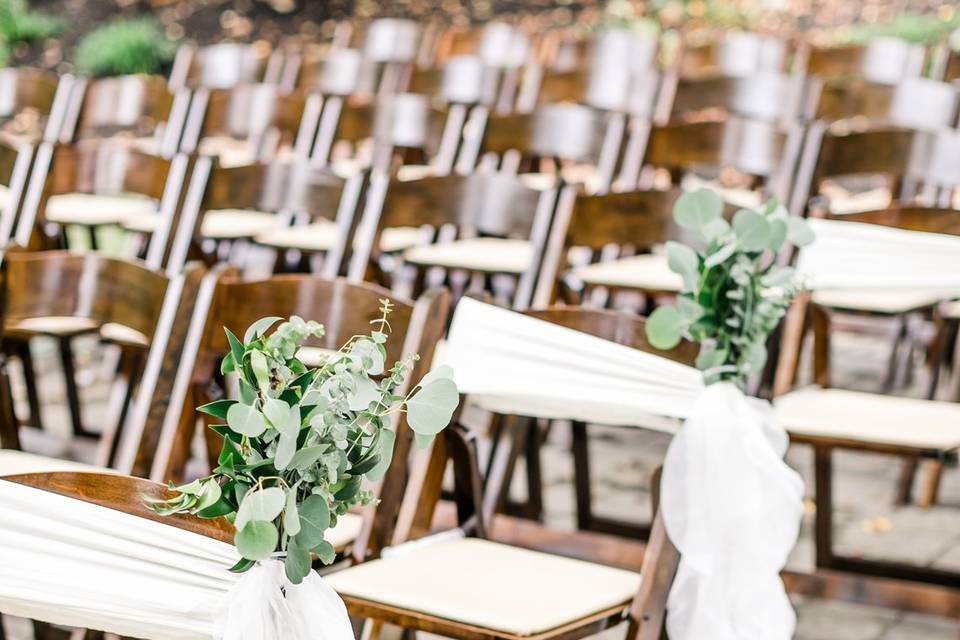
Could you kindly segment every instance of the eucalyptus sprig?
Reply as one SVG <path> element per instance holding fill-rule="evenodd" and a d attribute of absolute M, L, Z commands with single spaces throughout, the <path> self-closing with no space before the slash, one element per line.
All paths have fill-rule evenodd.
<path fill-rule="evenodd" d="M 390 428 L 393 414 L 403 411 L 419 445 L 424 446 L 448 424 L 460 398 L 449 367 L 438 367 L 403 395 L 397 393 L 419 356 L 408 355 L 387 368 L 385 343 L 389 340 L 391 302 L 381 299 L 381 317 L 373 322 L 369 335 L 353 336 L 339 351 L 329 354 L 320 366 L 310 369 L 297 356 L 305 339 L 324 336 L 322 325 L 293 316 L 267 335 L 267 330 L 283 318 L 267 316 L 249 326 L 242 341 L 225 328 L 230 350 L 222 362 L 221 372 L 239 375 L 239 400 L 223 399 L 197 408 L 225 422 L 211 428 L 223 437 L 223 447 L 213 474 L 180 486 L 170 486 L 179 494 L 170 500 L 145 499 L 158 514 L 189 513 L 204 518 L 226 517 L 236 526 L 235 544 L 242 558 L 232 570 L 241 572 L 277 552 L 284 554 L 287 578 L 298 585 L 309 572 L 313 553 L 326 565 L 334 560 L 335 550 L 323 536 L 353 506 L 370 504 L 376 497 L 363 486 L 363 480 L 379 481 L 391 463 L 396 435 Z"/>
<path fill-rule="evenodd" d="M 683 288 L 674 306 L 659 306 L 648 319 L 646 332 L 651 344 L 660 349 L 672 349 L 685 336 L 702 345 L 695 365 L 703 371 L 706 382 L 730 381 L 742 387 L 748 377 L 762 371 L 767 359 L 766 339 L 776 327 L 800 287 L 793 268 L 779 265 L 778 257 L 788 244 L 804 246 L 813 240 L 813 235 L 803 219 L 790 215 L 774 198 L 758 209 L 740 209 L 729 223 L 723 216 L 723 200 L 707 188 L 681 195 L 675 204 L 674 218 L 679 226 L 692 232 L 703 245 L 700 250 L 675 242 L 667 242 L 666 250 L 669 267 L 683 278 Z"/>

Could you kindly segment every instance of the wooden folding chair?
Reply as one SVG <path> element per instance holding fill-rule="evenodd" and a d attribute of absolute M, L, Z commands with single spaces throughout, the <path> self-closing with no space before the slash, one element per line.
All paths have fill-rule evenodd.
<path fill-rule="evenodd" d="M 424 294 L 416 303 L 395 297 L 389 292 L 376 286 L 306 275 L 283 275 L 260 281 L 243 281 L 225 270 L 209 275 L 199 294 L 197 308 L 189 329 L 189 338 L 176 376 L 175 393 L 167 410 L 150 477 L 159 480 L 181 478 L 189 458 L 198 416 L 193 407 L 225 396 L 228 388 L 219 372 L 219 361 L 229 350 L 223 328 L 242 333 L 248 325 L 268 312 L 282 316 L 296 315 L 318 321 L 326 327 L 326 333 L 322 339 L 314 339 L 300 351 L 299 358 L 316 367 L 352 336 L 368 332 L 370 321 L 380 317 L 381 299 L 390 299 L 395 305 L 390 320 L 393 334 L 387 344 L 387 360 L 392 362 L 409 353 L 417 353 L 421 356 L 412 369 L 410 381 L 418 381 L 430 368 L 436 344 L 445 329 L 448 301 L 446 292 L 436 289 Z M 393 427 L 398 435 L 394 457 L 399 469 L 391 468 L 382 485 L 385 497 L 403 489 L 412 438 L 401 414 L 397 414 Z M 334 546 L 341 550 L 349 546 L 360 532 L 362 521 L 358 516 L 340 518 Z M 205 433 L 211 464 L 215 466 L 221 443 L 220 436 L 207 429 Z"/>
<path fill-rule="evenodd" d="M 3 293 L 2 349 L 5 354 L 20 356 L 28 338 L 38 335 L 73 336 L 83 333 L 98 333 L 103 340 L 121 346 L 120 360 L 102 430 L 91 462 L 131 472 L 136 458 L 152 459 L 153 448 L 142 448 L 144 434 L 156 429 L 146 413 L 155 395 L 170 391 L 170 367 L 176 364 L 182 344 L 176 322 L 186 322 L 203 270 L 193 264 L 181 275 L 169 277 L 137 261 L 116 260 L 96 253 L 74 254 L 63 252 L 6 251 L 2 261 Z M 10 453 L 0 450 L 0 467 L 38 470 L 55 463 L 18 452 Z M 4 404 L 1 428 L 4 448 L 20 449 L 20 424 L 8 403 Z M 25 441 L 47 449 L 40 452 L 76 455 L 84 450 L 66 446 L 64 451 L 53 452 L 54 440 L 30 438 Z M 76 436 L 80 417 L 80 401 L 75 386 L 67 393 Z M 74 372 L 69 350 L 61 348 L 67 380 L 74 381 Z M 9 400 L 10 388 L 5 384 L 0 395 Z M 35 376 L 29 367 L 24 367 L 24 376 Z"/>
<path fill-rule="evenodd" d="M 799 115 L 803 83 L 803 77 L 773 71 L 740 77 L 734 76 L 713 76 L 690 78 L 681 78 L 675 74 L 667 74 L 659 94 L 655 118 L 661 124 L 673 121 L 715 119 L 720 119 L 728 114 L 742 118 L 776 123 L 785 129 L 796 121 Z"/>
<path fill-rule="evenodd" d="M 64 240 L 49 235 L 49 225 L 63 233 L 68 225 L 84 228 L 88 234 L 90 248 L 98 248 L 97 228 L 125 224 L 135 219 L 148 218 L 155 221 L 153 226 L 164 231 L 154 238 L 158 246 L 147 246 L 148 263 L 154 268 L 162 266 L 163 246 L 168 242 L 187 169 L 187 159 L 183 154 L 169 158 L 136 150 L 125 144 L 96 140 L 85 140 L 72 145 L 43 143 L 37 150 L 33 170 L 15 233 L 16 243 L 23 247 L 41 248 L 59 245 Z"/>
<path fill-rule="evenodd" d="M 811 46 L 801 47 L 798 55 L 800 64 L 806 75 L 822 78 L 851 77 L 863 79 L 874 82 L 894 85 L 907 78 L 921 76 L 925 64 L 926 52 L 924 46 L 893 37 L 879 37 L 871 39 L 867 44 L 835 47 L 821 47 Z"/>
<path fill-rule="evenodd" d="M 626 189 L 656 186 L 663 189 L 669 183 L 688 191 L 706 187 L 716 191 L 730 206 L 743 207 L 757 207 L 772 195 L 787 203 L 792 188 L 796 163 L 802 141 L 802 131 L 796 124 L 781 130 L 775 123 L 729 116 L 722 120 L 685 123 L 673 123 L 653 127 L 645 144 L 632 144 L 630 148 L 639 150 L 640 156 L 625 156 L 619 180 Z M 662 182 L 658 176 L 664 175 L 656 169 L 667 171 L 670 179 Z"/>
<path fill-rule="evenodd" d="M 475 110 L 466 128 L 474 133 L 466 139 L 457 164 L 458 173 L 469 173 L 476 165 L 485 170 L 496 168 L 505 173 L 535 173 L 540 175 L 525 177 L 528 183 L 542 188 L 555 186 L 560 177 L 566 182 L 585 184 L 590 191 L 601 193 L 609 190 L 617 166 L 626 120 L 624 114 L 603 112 L 583 105 L 552 104 L 543 106 L 528 114 L 495 115 L 485 118 L 482 112 Z M 482 137 L 475 134 L 482 130 Z"/>
<path fill-rule="evenodd" d="M 389 180 L 383 175 L 372 176 L 349 270 L 350 280 L 370 279 L 390 256 L 399 254 L 400 260 L 390 271 L 390 283 L 396 292 L 421 291 L 437 271 L 459 296 L 466 287 L 494 290 L 514 307 L 525 308 L 530 303 L 556 196 L 556 190 L 539 191 L 524 185 L 512 175 L 479 173 L 468 176 L 430 177 L 411 181 Z M 502 291 L 497 286 L 501 279 L 510 279 Z M 414 267 L 412 275 L 403 265 Z"/>
<path fill-rule="evenodd" d="M 805 118 L 830 121 L 852 118 L 865 119 L 874 122 L 930 131 L 953 127 L 957 121 L 958 89 L 948 83 L 920 77 L 907 77 L 894 84 L 874 82 L 861 78 L 818 79 L 813 77 L 808 81 L 804 101 L 803 111 Z"/>
<path fill-rule="evenodd" d="M 441 175 L 451 172 L 465 117 L 464 109 L 439 109 L 431 105 L 428 96 L 409 93 L 401 93 L 387 96 L 373 102 L 355 103 L 338 96 L 329 96 L 325 103 L 311 159 L 313 166 L 318 168 L 329 167 L 336 174 L 348 177 L 368 168 L 383 172 L 393 171 L 397 165 L 421 165 L 414 171 L 418 174 L 432 174 Z"/>
<path fill-rule="evenodd" d="M 0 94 L 6 97 L 0 104 L 0 137 L 6 138 L 7 142 L 13 144 L 25 142 L 35 145 L 41 141 L 52 141 L 57 138 L 67 116 L 68 104 L 75 79 L 70 75 L 58 76 L 40 70 L 28 68 L 2 68 L 0 72 Z"/>
<path fill-rule="evenodd" d="M 554 303 L 559 299 L 571 304 L 595 304 L 590 294 L 595 287 L 613 290 L 640 292 L 646 296 L 649 310 L 652 298 L 663 295 L 672 296 L 682 289 L 682 280 L 668 268 L 666 255 L 653 251 L 669 239 L 683 239 L 684 235 L 672 220 L 672 207 L 678 195 L 678 190 L 621 192 L 589 196 L 571 185 L 561 191 L 533 302 L 534 308 L 543 308 Z"/>
<path fill-rule="evenodd" d="M 58 139 L 62 143 L 67 144 L 84 139 L 121 139 L 144 151 L 170 158 L 178 150 L 191 96 L 189 89 L 181 89 L 175 92 L 169 89 L 165 78 L 158 76 L 131 75 L 111 78 L 91 79 L 78 79 L 72 93 L 67 121 Z"/>
<path fill-rule="evenodd" d="M 435 444 L 435 448 L 420 477 L 400 508 L 401 520 L 394 534 L 395 548 L 383 550 L 381 556 L 331 574 L 325 577 L 344 599 L 351 614 L 372 623 L 371 631 L 381 623 L 395 624 L 411 631 L 424 631 L 461 639 L 498 638 L 517 639 L 580 638 L 626 622 L 628 638 L 662 638 L 666 598 L 680 557 L 666 536 L 660 515 L 655 518 L 640 575 L 597 564 L 529 550 L 483 539 L 485 525 L 466 531 L 469 537 L 450 532 L 415 538 L 408 544 L 401 544 L 430 525 L 448 453 L 442 450 L 463 428 L 453 424 Z M 632 343 L 630 336 L 643 336 L 642 319 L 604 312 L 564 309 L 559 311 L 531 312 L 535 317 Z M 470 507 L 461 503 L 460 521 L 462 525 Z M 461 490 L 468 497 L 477 492 Z"/>
<path fill-rule="evenodd" d="M 264 82 L 237 85 L 228 89 L 197 89 L 194 93 L 184 130 L 181 147 L 183 151 L 217 158 L 221 166 L 233 167 L 268 161 L 278 157 L 306 158 L 309 154 L 323 101 L 319 95 L 284 90 L 277 84 Z"/>
<path fill-rule="evenodd" d="M 674 68 L 680 77 L 689 78 L 716 75 L 734 77 L 745 77 L 763 73 L 788 71 L 789 59 L 791 52 L 788 43 L 775 37 L 741 31 L 728 31 L 721 37 L 703 44 L 693 45 L 683 42 Z"/>
<path fill-rule="evenodd" d="M 921 456 L 942 460 L 960 450 L 960 439 L 956 427 L 960 418 L 960 404 L 905 398 L 819 387 L 791 390 L 795 381 L 802 343 L 808 326 L 813 327 L 814 382 L 825 386 L 829 348 L 829 324 L 825 315 L 809 303 L 810 295 L 804 291 L 795 302 L 784 321 L 781 347 L 774 384 L 774 404 L 778 420 L 789 432 L 792 444 L 810 444 L 814 448 L 816 517 L 814 522 L 817 568 L 956 587 L 960 578 L 956 571 L 839 554 L 834 548 L 833 513 L 833 454 L 836 448 L 891 455 L 915 460 Z M 879 214 L 876 221 L 889 214 Z"/>
<path fill-rule="evenodd" d="M 278 81 L 283 65 L 282 52 L 272 52 L 270 46 L 265 41 L 259 41 L 253 44 L 221 43 L 199 48 L 193 45 L 183 45 L 178 50 L 170 72 L 169 85 L 173 92 L 185 87 L 189 88 L 228 89 L 241 84 L 261 82 L 273 83 Z"/>

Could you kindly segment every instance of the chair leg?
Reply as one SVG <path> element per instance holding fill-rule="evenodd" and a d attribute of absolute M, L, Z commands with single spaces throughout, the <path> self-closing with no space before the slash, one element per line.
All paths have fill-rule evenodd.
<path fill-rule="evenodd" d="M 24 339 L 15 341 L 16 356 L 20 359 L 24 376 L 29 413 L 28 418 L 25 424 L 41 429 L 43 428 L 37 384 L 37 379 L 30 348 L 30 343 L 29 339 Z"/>
<path fill-rule="evenodd" d="M 943 460 L 938 459 L 927 461 L 925 465 L 927 474 L 923 484 L 923 488 L 918 502 L 918 506 L 928 508 L 936 504 L 941 483 L 944 464 Z"/>
<path fill-rule="evenodd" d="M 899 324 L 897 333 L 894 339 L 889 359 L 887 373 L 882 386 L 882 393 L 889 394 L 895 386 L 897 375 L 897 366 L 899 362 L 899 354 L 901 343 L 907 338 L 907 324 L 905 316 L 899 316 L 897 320 Z"/>
<path fill-rule="evenodd" d="M 5 355 L 0 353 L 0 446 L 11 449 L 20 449 L 19 428 L 19 423 L 14 411 L 12 391 L 7 373 Z M 0 640 L 2 640 L 2 621 L 0 621 Z"/>
<path fill-rule="evenodd" d="M 527 503 L 524 507 L 525 516 L 533 520 L 541 520 L 543 516 L 543 486 L 541 456 L 540 454 L 542 437 L 540 427 L 537 420 L 530 420 L 527 428 L 528 432 L 525 443 L 525 467 L 527 479 Z"/>
<path fill-rule="evenodd" d="M 911 503 L 914 482 L 919 461 L 917 456 L 910 456 L 904 458 L 901 463 L 900 475 L 898 481 L 895 503 L 899 505 L 905 505 Z"/>
<path fill-rule="evenodd" d="M 74 435 L 80 437 L 89 437 L 95 435 L 85 429 L 83 425 L 78 386 L 76 382 L 76 373 L 74 364 L 70 337 L 59 337 L 58 342 L 61 365 L 63 370 L 67 401 L 71 419 Z"/>
<path fill-rule="evenodd" d="M 576 495 L 576 511 L 578 530 L 589 530 L 592 520 L 592 506 L 591 481 L 587 425 L 582 422 L 575 421 L 571 423 L 572 437 L 572 450 L 574 465 L 574 479 Z"/>

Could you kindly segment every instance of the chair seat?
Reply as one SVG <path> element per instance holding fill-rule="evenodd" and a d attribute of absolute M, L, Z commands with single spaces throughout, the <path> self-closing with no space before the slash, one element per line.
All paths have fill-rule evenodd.
<path fill-rule="evenodd" d="M 11 200 L 10 191 L 5 185 L 0 185 L 0 212 L 4 211 L 9 204 Z"/>
<path fill-rule="evenodd" d="M 106 323 L 101 326 L 94 320 L 87 318 L 67 316 L 47 316 L 27 319 L 8 325 L 5 330 L 11 334 L 24 336 L 37 335 L 45 335 L 59 337 L 77 335 L 99 331 L 102 338 L 118 344 L 141 347 L 149 346 L 149 339 L 140 331 L 118 323 Z"/>
<path fill-rule="evenodd" d="M 74 471 L 78 472 L 119 473 L 114 470 L 61 459 L 38 455 L 15 450 L 0 449 L 0 477 L 31 473 L 70 472 Z"/>
<path fill-rule="evenodd" d="M 831 213 L 839 215 L 886 209 L 893 199 L 890 189 L 886 187 L 880 187 L 858 192 L 852 192 L 835 183 L 829 182 L 821 186 L 821 191 L 826 195 L 829 201 L 829 208 Z"/>
<path fill-rule="evenodd" d="M 126 217 L 121 223 L 124 228 L 129 231 L 146 234 L 153 234 L 159 227 L 163 218 L 159 213 L 151 212 L 137 214 Z"/>
<path fill-rule="evenodd" d="M 670 270 L 665 256 L 657 254 L 644 254 L 606 262 L 596 263 L 575 268 L 572 274 L 588 285 L 651 291 L 676 292 L 682 290 L 683 282 L 681 277 Z"/>
<path fill-rule="evenodd" d="M 334 350 L 317 347 L 304 346 L 299 349 L 296 356 L 301 362 L 310 367 L 318 367 L 328 359 L 339 352 Z"/>
<path fill-rule="evenodd" d="M 641 577 L 636 573 L 478 539 L 458 539 L 417 547 L 387 558 L 370 561 L 324 577 L 341 595 L 410 610 L 449 621 L 476 626 L 501 634 L 516 636 L 530 636 L 573 623 L 588 616 L 626 605 L 637 594 Z"/>
<path fill-rule="evenodd" d="M 437 175 L 437 168 L 431 165 L 403 165 L 398 167 L 396 176 L 399 181 L 410 181 L 422 179 Z"/>
<path fill-rule="evenodd" d="M 226 136 L 210 136 L 202 139 L 199 143 L 197 149 L 199 155 L 216 157 L 221 167 L 227 168 L 243 166 L 254 164 L 257 160 L 255 150 L 249 141 Z"/>
<path fill-rule="evenodd" d="M 448 242 L 416 246 L 404 251 L 404 258 L 407 262 L 425 266 L 438 266 L 447 268 L 492 273 L 522 273 L 529 267 L 533 257 L 533 249 L 531 244 L 526 240 L 490 238 L 474 238 Z"/>
<path fill-rule="evenodd" d="M 265 232 L 261 233 L 254 238 L 258 244 L 283 249 L 297 249 L 307 251 L 326 251 L 333 247 L 337 241 L 338 231 L 337 224 L 324 218 L 310 224 L 291 227 L 274 227 Z"/>
<path fill-rule="evenodd" d="M 922 450 L 950 451 L 960 447 L 960 404 L 954 403 L 888 396 L 835 389 L 808 388 L 795 391 L 782 396 L 775 401 L 776 414 L 781 423 L 791 434 L 831 440 L 868 442 Z"/>
<path fill-rule="evenodd" d="M 144 196 L 132 194 L 104 195 L 71 193 L 51 196 L 48 201 L 43 216 L 49 221 L 61 224 L 72 224 L 90 226 L 120 224 L 130 217 L 157 214 L 157 202 L 153 199 Z"/>
<path fill-rule="evenodd" d="M 221 210 L 210 210 L 205 213 L 201 225 L 201 235 L 205 238 L 221 240 L 244 238 L 252 238 L 278 226 L 279 217 L 273 213 L 249 210 L 233 209 L 223 209 Z"/>
<path fill-rule="evenodd" d="M 825 307 L 855 311 L 888 314 L 897 314 L 930 307 L 945 299 L 956 297 L 960 292 L 939 292 L 922 289 L 826 289 L 814 292 L 812 300 L 815 304 Z"/>
<path fill-rule="evenodd" d="M 950 301 L 943 305 L 941 312 L 946 319 L 956 320 L 960 319 L 960 301 Z"/>
<path fill-rule="evenodd" d="M 758 208 L 763 204 L 764 198 L 763 194 L 759 191 L 747 188 L 740 188 L 723 186 L 718 180 L 707 179 L 692 173 L 688 173 L 683 178 L 680 185 L 681 189 L 686 192 L 694 191 L 705 188 L 713 191 L 719 195 L 724 202 L 735 207 L 744 208 Z"/>
<path fill-rule="evenodd" d="M 360 533 L 363 524 L 363 520 L 362 516 L 351 513 L 347 513 L 337 518 L 337 523 L 335 527 L 328 529 L 324 532 L 324 539 L 334 547 L 338 552 L 343 550 L 350 546 L 356 540 Z"/>

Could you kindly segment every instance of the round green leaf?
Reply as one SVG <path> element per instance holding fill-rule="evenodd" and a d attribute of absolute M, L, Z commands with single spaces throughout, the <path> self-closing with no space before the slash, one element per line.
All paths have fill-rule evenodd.
<path fill-rule="evenodd" d="M 658 349 L 668 350 L 677 346 L 681 340 L 684 323 L 677 309 L 671 306 L 660 306 L 648 318 L 645 325 L 646 336 L 651 345 Z"/>
<path fill-rule="evenodd" d="M 288 535 L 293 536 L 297 535 L 301 528 L 299 516 L 299 511 L 297 505 L 297 487 L 295 486 L 287 492 L 285 505 L 283 522 L 285 531 Z"/>
<path fill-rule="evenodd" d="M 425 385 L 406 403 L 408 423 L 415 433 L 426 435 L 435 435 L 448 425 L 459 402 L 459 393 L 455 384 L 452 380 L 445 378 L 437 378 L 431 380 Z"/>
<path fill-rule="evenodd" d="M 292 584 L 300 584 L 304 578 L 308 575 L 311 569 L 311 561 L 310 550 L 305 548 L 294 538 L 290 538 L 287 544 L 287 556 L 285 562 L 285 573 Z"/>
<path fill-rule="evenodd" d="M 245 332 L 243 342 L 248 343 L 259 337 L 276 322 L 284 319 L 280 317 L 266 317 L 258 320 L 251 324 Z"/>
<path fill-rule="evenodd" d="M 771 229 L 767 219 L 760 213 L 747 209 L 742 209 L 736 213 L 733 219 L 733 227 L 739 246 L 746 251 L 762 251 L 770 244 Z"/>
<path fill-rule="evenodd" d="M 250 560 L 257 561 L 265 559 L 276 550 L 279 534 L 273 523 L 260 520 L 247 522 L 237 533 L 235 537 L 235 544 L 241 556 Z"/>
<path fill-rule="evenodd" d="M 723 203 L 720 197 L 712 191 L 707 189 L 699 189 L 699 190 L 682 194 L 677 200 L 674 206 L 674 218 L 681 227 L 696 231 L 702 231 L 713 220 L 721 217 L 723 209 Z"/>
<path fill-rule="evenodd" d="M 197 512 L 198 511 L 205 509 L 215 504 L 220 500 L 222 493 L 221 487 L 213 478 L 204 483 L 204 488 L 200 496 L 200 499 L 196 507 Z"/>
<path fill-rule="evenodd" d="M 385 427 L 381 429 L 379 436 L 379 459 L 377 463 L 371 470 L 366 473 L 366 477 L 370 480 L 375 481 L 380 480 L 386 472 L 392 460 L 396 435 L 391 429 Z"/>
<path fill-rule="evenodd" d="M 258 437 L 267 429 L 267 422 L 262 413 L 253 407 L 242 403 L 238 403 L 231 406 L 227 412 L 227 424 L 234 432 L 251 437 Z"/>
<path fill-rule="evenodd" d="M 668 266 L 673 272 L 678 274 L 683 278 L 684 286 L 684 290 L 690 291 L 695 289 L 698 280 L 699 270 L 699 259 L 697 253 L 691 248 L 683 244 L 669 240 L 666 245 L 666 251 Z"/>
<path fill-rule="evenodd" d="M 271 522 L 281 514 L 285 504 L 285 492 L 280 487 L 273 487 L 254 491 L 249 491 L 244 497 L 239 507 L 234 524 L 236 528 L 241 529 L 250 521 L 267 521 Z"/>
<path fill-rule="evenodd" d="M 297 536 L 298 542 L 307 549 L 312 549 L 322 542 L 324 531 L 330 526 L 330 514 L 329 507 L 325 499 L 318 495 L 311 495 L 299 505 L 300 530 Z"/>
<path fill-rule="evenodd" d="M 787 240 L 798 247 L 802 247 L 808 245 L 815 239 L 815 235 L 805 220 L 796 216 L 792 216 L 787 219 L 787 225 L 788 229 L 787 236 Z"/>

